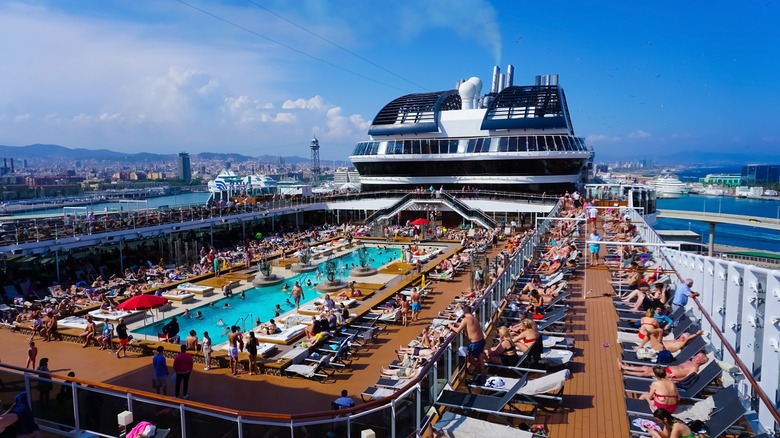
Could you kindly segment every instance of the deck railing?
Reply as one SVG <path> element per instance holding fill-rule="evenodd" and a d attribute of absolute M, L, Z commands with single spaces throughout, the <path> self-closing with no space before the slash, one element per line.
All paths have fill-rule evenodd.
<path fill-rule="evenodd" d="M 663 257 L 665 267 L 675 271 L 675 281 L 679 283 L 689 278 L 694 281 L 693 290 L 701 293 L 700 298 L 689 301 L 688 307 L 701 322 L 703 330 L 708 333 L 717 359 L 733 364 L 742 374 L 734 376 L 741 394 L 751 403 L 751 408 L 758 413 L 756 425 L 774 433 L 780 432 L 780 415 L 776 407 L 780 401 L 780 304 L 780 271 L 767 269 L 734 261 L 679 251 L 669 248 L 661 248 L 660 253 Z M 664 243 L 653 229 L 640 222 L 639 231 L 647 243 Z M 632 221 L 641 221 L 639 214 L 633 213 Z"/>
<path fill-rule="evenodd" d="M 116 436 L 118 431 L 116 419 L 118 414 L 126 410 L 133 412 L 135 421 L 147 420 L 161 428 L 170 428 L 173 436 L 204 438 L 230 435 L 238 437 L 269 436 L 290 438 L 309 436 L 326 436 L 328 432 L 334 432 L 335 436 L 358 437 L 363 429 L 371 429 L 385 437 L 406 437 L 420 432 L 430 425 L 435 400 L 447 384 L 451 384 L 457 377 L 464 360 L 458 356 L 459 348 L 468 344 L 464 334 L 450 333 L 440 348 L 423 368 L 418 376 L 391 396 L 368 402 L 350 409 L 299 414 L 280 414 L 242 411 L 158 395 L 153 393 L 62 376 L 41 374 L 36 371 L 0 363 L 0 381 L 4 383 L 3 391 L 16 392 L 26 391 L 34 415 L 44 430 L 74 436 L 75 432 L 86 431 L 101 436 Z M 517 252 L 506 264 L 502 272 L 474 304 L 473 311 L 483 327 L 489 327 L 502 299 L 523 271 L 525 260 L 532 258 L 534 247 L 552 222 L 548 219 L 540 223 L 536 233 L 526 239 Z M 42 392 L 49 393 L 49 402 L 43 402 L 40 398 Z M 556 205 L 550 215 L 555 215 L 560 207 Z"/>

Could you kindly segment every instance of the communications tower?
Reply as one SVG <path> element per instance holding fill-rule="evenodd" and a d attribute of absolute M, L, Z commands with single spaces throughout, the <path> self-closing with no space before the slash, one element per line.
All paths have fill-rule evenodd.
<path fill-rule="evenodd" d="M 321 171 L 320 165 L 319 148 L 320 148 L 318 140 L 315 135 L 310 143 L 311 155 L 311 162 L 312 186 L 316 186 L 319 184 Z"/>

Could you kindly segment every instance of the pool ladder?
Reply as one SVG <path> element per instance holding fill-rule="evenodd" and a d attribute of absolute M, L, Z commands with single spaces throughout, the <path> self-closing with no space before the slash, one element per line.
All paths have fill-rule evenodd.
<path fill-rule="evenodd" d="M 235 325 L 241 327 L 242 331 L 242 332 L 246 332 L 246 321 L 248 320 L 251 322 L 253 318 L 253 314 L 249 313 L 244 317 L 239 317 L 234 324 Z"/>

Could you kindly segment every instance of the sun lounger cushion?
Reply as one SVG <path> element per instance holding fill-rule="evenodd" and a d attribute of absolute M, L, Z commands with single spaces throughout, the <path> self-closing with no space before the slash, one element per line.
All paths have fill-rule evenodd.
<path fill-rule="evenodd" d="M 481 420 L 447 411 L 434 426 L 435 430 L 447 437 L 458 438 L 470 438 L 480 436 L 489 436 L 493 438 L 530 438 L 534 436 L 531 432 L 519 430 L 508 425 L 502 425 Z"/>

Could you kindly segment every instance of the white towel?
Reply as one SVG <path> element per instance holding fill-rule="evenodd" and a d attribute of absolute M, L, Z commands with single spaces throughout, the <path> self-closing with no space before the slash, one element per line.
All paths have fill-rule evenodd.
<path fill-rule="evenodd" d="M 713 397 L 709 397 L 698 402 L 686 409 L 676 412 L 675 416 L 687 422 L 693 420 L 706 421 L 710 419 L 710 413 L 714 410 L 715 406 L 713 399 Z"/>
<path fill-rule="evenodd" d="M 570 378 L 570 374 L 569 370 L 562 370 L 555 373 L 543 376 L 529 381 L 518 391 L 520 394 L 531 395 L 544 394 L 546 393 L 559 391 L 563 386 L 566 379 Z"/>

